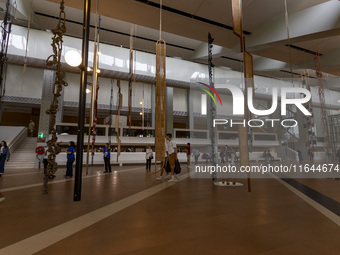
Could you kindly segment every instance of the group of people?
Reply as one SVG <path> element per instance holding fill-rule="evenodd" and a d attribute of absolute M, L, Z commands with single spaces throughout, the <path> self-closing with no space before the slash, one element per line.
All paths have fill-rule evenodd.
<path fill-rule="evenodd" d="M 177 147 L 176 143 L 175 142 L 172 138 L 172 133 L 167 133 L 166 136 L 164 162 L 160 162 L 162 167 L 160 172 L 160 176 L 156 178 L 156 180 L 160 180 L 170 178 L 169 182 L 174 182 L 179 180 L 179 174 L 175 174 L 175 168 L 176 160 L 178 160 Z M 146 150 L 146 170 L 149 171 L 151 170 L 151 164 L 153 157 L 153 152 L 150 145 L 149 144 Z M 167 165 L 169 165 L 171 172 L 165 177 L 163 177 L 164 171 L 167 167 Z M 190 144 L 187 145 L 190 147 Z"/>
<path fill-rule="evenodd" d="M 264 158 L 266 162 L 273 161 L 274 159 L 274 158 L 271 154 L 269 150 L 267 152 L 266 149 L 263 153 L 263 158 Z"/>
<path fill-rule="evenodd" d="M 229 158 L 232 166 L 233 165 L 235 164 L 235 159 L 236 153 L 234 149 L 232 147 L 226 146 L 224 148 L 224 146 L 220 149 L 220 153 L 221 163 L 229 162 Z"/>
<path fill-rule="evenodd" d="M 67 159 L 66 168 L 66 172 L 64 176 L 65 178 L 69 178 L 73 177 L 73 165 L 75 161 L 75 143 L 71 140 L 68 145 L 68 147 L 66 151 L 67 155 L 66 154 Z M 112 173 L 111 169 L 110 156 L 110 147 L 109 143 L 106 143 L 105 147 L 103 150 L 103 157 L 104 161 L 105 169 L 104 173 Z M 48 164 L 48 157 L 50 153 L 48 150 L 49 148 L 47 145 L 45 148 L 45 153 L 43 163 L 44 161 L 44 171 L 46 171 Z M 56 144 L 54 145 L 53 146 L 53 150 L 55 154 L 56 152 L 57 144 Z M 51 174 L 50 178 L 54 178 L 56 176 L 52 175 Z"/>

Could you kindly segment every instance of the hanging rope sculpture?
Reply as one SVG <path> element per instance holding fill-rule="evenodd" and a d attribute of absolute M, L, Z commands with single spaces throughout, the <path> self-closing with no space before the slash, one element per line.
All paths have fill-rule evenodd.
<path fill-rule="evenodd" d="M 321 108 L 321 112 L 322 128 L 324 135 L 324 141 L 326 152 L 326 153 L 330 153 L 331 149 L 329 126 L 327 112 L 325 100 L 324 89 L 323 75 L 321 71 L 320 58 L 320 53 L 317 53 L 314 58 L 315 69 L 316 71 L 316 75 L 318 79 L 318 86 L 319 84 L 318 92 Z"/>
<path fill-rule="evenodd" d="M 56 68 L 55 79 L 53 87 L 53 100 L 49 110 L 46 111 L 46 114 L 50 115 L 50 128 L 52 136 L 48 144 L 48 166 L 45 173 L 44 178 L 44 193 L 47 194 L 48 192 L 48 181 L 49 177 L 53 175 L 57 171 L 58 165 L 55 161 L 57 152 L 58 154 L 59 152 L 55 146 L 57 141 L 56 130 L 55 123 L 56 125 L 56 115 L 58 108 L 58 98 L 61 94 L 63 87 L 69 85 L 64 80 L 65 73 L 61 71 L 61 58 L 63 39 L 63 35 L 66 31 L 64 5 L 64 1 L 62 0 L 60 6 L 59 21 L 56 28 L 52 30 L 53 35 L 52 39 L 52 43 L 53 53 L 46 61 L 47 66 Z"/>
<path fill-rule="evenodd" d="M 216 111 L 216 107 L 213 101 L 214 100 L 210 100 L 210 114 L 209 114 L 207 119 L 208 119 L 209 134 L 211 143 L 211 161 L 212 165 L 216 165 L 217 161 L 217 155 L 218 155 L 216 139 L 215 140 L 216 134 L 215 129 L 213 126 L 213 122 L 216 117 L 217 112 Z M 212 52 L 213 46 L 214 37 L 213 39 L 210 33 L 208 33 L 208 66 L 209 80 L 209 84 L 212 88 L 216 88 L 215 87 L 213 80 L 213 69 L 214 65 L 212 61 L 213 56 Z M 214 180 L 217 178 L 216 173 L 212 173 L 212 180 Z"/>
<path fill-rule="evenodd" d="M 132 91 L 134 76 L 134 71 L 133 73 L 134 68 L 133 61 L 133 25 L 131 25 L 130 32 L 130 40 L 129 59 L 129 67 L 128 86 L 128 117 L 129 135 L 131 135 L 131 129 L 132 121 L 131 117 L 132 111 Z"/>
<path fill-rule="evenodd" d="M 237 35 L 240 39 L 241 52 L 243 52 L 243 64 L 245 83 L 245 96 L 247 99 L 248 87 L 252 87 L 254 94 L 253 71 L 253 60 L 252 55 L 245 50 L 245 39 L 243 34 L 242 15 L 242 0 L 231 0 L 232 4 L 233 27 L 233 31 L 235 35 Z M 248 137 L 248 133 L 247 128 L 242 125 L 239 125 L 238 128 L 239 146 L 240 156 L 240 166 L 248 166 L 250 163 L 249 158 Z M 248 192 L 252 191 L 251 190 L 251 185 L 250 176 L 248 173 Z M 249 112 L 245 111 L 244 118 L 246 122 L 249 117 Z M 244 108 L 247 109 L 247 107 Z"/>
<path fill-rule="evenodd" d="M 5 15 L 1 24 L 1 28 L 0 59 L 0 103 L 1 101 L 1 97 L 5 95 L 6 88 L 6 84 L 7 62 L 8 58 L 7 57 L 8 46 L 11 30 L 12 23 L 11 20 L 11 9 L 10 0 L 6 0 L 6 10 Z M 1 108 L 1 102 L 0 104 L 0 110 Z"/>
<path fill-rule="evenodd" d="M 94 109 L 93 125 L 92 134 L 92 160 L 91 164 L 93 165 L 94 156 L 95 152 L 95 143 L 97 132 L 96 125 L 97 127 L 97 122 L 98 104 L 98 97 L 99 83 L 97 83 L 96 87 L 95 94 Z"/>
<path fill-rule="evenodd" d="M 91 103 L 90 108 L 90 118 L 89 123 L 88 138 L 87 151 L 86 170 L 86 174 L 88 174 L 89 154 L 90 141 L 91 131 L 93 131 L 94 113 L 94 102 L 97 95 L 96 93 L 96 89 L 98 76 L 97 69 L 98 71 L 99 56 L 100 28 L 100 23 L 101 19 L 100 14 L 98 17 L 98 0 L 97 2 L 97 6 L 96 10 L 98 18 L 98 23 L 99 25 L 97 25 L 97 20 L 96 18 L 95 29 L 94 51 L 93 61 L 93 65 L 92 84 Z M 93 150 L 92 153 L 91 160 L 92 160 L 91 164 L 93 167 L 94 152 Z M 92 147 L 94 146 L 93 144 Z"/>
<path fill-rule="evenodd" d="M 156 84 L 155 107 L 155 171 L 147 175 L 145 179 L 146 184 L 152 185 L 156 182 L 156 178 L 157 174 L 165 165 L 165 128 L 166 106 L 166 42 L 163 40 L 158 40 L 156 44 Z M 157 161 L 163 162 L 161 169 L 157 170 Z M 153 175 L 154 173 L 154 178 L 152 183 L 149 183 L 148 180 L 149 176 Z"/>
<path fill-rule="evenodd" d="M 30 32 L 31 22 L 33 10 L 33 0 L 31 0 L 30 3 L 30 9 L 29 13 L 27 29 L 26 44 L 25 50 L 24 65 L 22 76 L 21 91 L 22 92 L 23 92 L 24 80 L 25 75 L 27 67 L 27 65 L 28 55 L 27 57 L 28 51 L 29 38 Z"/>
<path fill-rule="evenodd" d="M 155 107 L 155 171 L 149 174 L 145 177 L 145 181 L 147 185 L 153 185 L 156 181 L 157 173 L 161 171 L 165 166 L 165 135 L 166 101 L 166 42 L 162 39 L 162 0 L 160 0 L 160 20 L 159 39 L 156 43 L 156 84 Z M 161 161 L 163 163 L 161 169 L 157 170 L 157 161 Z M 154 178 L 151 184 L 148 181 L 149 176 L 153 175 L 154 173 Z"/>
<path fill-rule="evenodd" d="M 114 81 L 115 80 L 111 79 L 111 89 L 110 102 L 109 119 L 109 135 L 108 140 L 110 147 L 111 145 L 111 140 L 112 132 L 111 134 L 112 126 L 112 115 L 114 99 L 113 100 L 114 85 Z"/>
<path fill-rule="evenodd" d="M 122 96 L 120 84 L 120 80 L 117 80 L 118 94 L 117 103 L 118 107 L 117 108 L 117 113 L 115 121 L 115 129 L 117 136 L 117 161 L 116 159 L 117 163 L 120 155 L 121 149 L 121 142 L 119 132 L 119 122 L 120 112 L 122 108 Z"/>
<path fill-rule="evenodd" d="M 316 140 L 315 133 L 314 128 L 315 130 L 314 117 L 313 115 L 309 116 L 304 116 L 305 120 L 306 120 L 306 124 L 304 124 L 304 128 L 306 131 L 306 137 L 305 144 L 308 149 L 309 152 L 313 151 L 314 144 L 316 144 Z M 305 75 L 304 75 L 300 77 L 302 80 L 301 84 L 306 86 L 304 87 L 309 91 L 311 92 L 311 87 L 308 81 L 309 75 L 309 74 L 306 70 Z M 304 106 L 306 107 L 309 112 L 313 112 L 312 100 L 309 100 Z M 296 158 L 295 153 L 294 156 Z"/>

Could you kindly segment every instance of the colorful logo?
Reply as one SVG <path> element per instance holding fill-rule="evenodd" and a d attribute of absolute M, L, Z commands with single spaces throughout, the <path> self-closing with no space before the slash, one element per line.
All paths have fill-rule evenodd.
<path fill-rule="evenodd" d="M 222 107 L 222 102 L 220 97 L 216 90 L 212 87 L 204 83 L 200 82 L 197 83 L 206 87 L 212 91 L 217 97 L 218 98 L 221 105 Z M 212 94 L 211 92 L 206 89 L 202 88 L 200 88 L 201 90 L 205 92 L 211 97 L 217 107 L 217 104 L 215 98 Z"/>

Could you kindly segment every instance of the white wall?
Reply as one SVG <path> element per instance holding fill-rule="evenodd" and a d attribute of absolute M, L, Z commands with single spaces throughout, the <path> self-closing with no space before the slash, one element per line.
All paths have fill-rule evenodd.
<path fill-rule="evenodd" d="M 42 94 L 43 74 L 43 70 L 34 68 L 27 68 L 25 73 L 23 77 L 23 67 L 14 65 L 8 65 L 7 69 L 6 84 L 6 90 L 5 95 L 8 96 L 24 97 L 35 98 L 41 98 Z"/>
<path fill-rule="evenodd" d="M 187 96 L 187 92 L 189 92 L 185 89 L 174 88 L 173 91 L 173 110 L 176 111 L 183 111 L 187 112 L 188 111 Z"/>

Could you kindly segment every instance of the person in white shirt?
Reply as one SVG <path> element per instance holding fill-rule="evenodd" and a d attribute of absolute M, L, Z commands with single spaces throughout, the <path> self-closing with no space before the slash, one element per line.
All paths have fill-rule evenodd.
<path fill-rule="evenodd" d="M 173 134 L 170 133 L 166 134 L 166 139 L 167 139 L 169 143 L 168 144 L 168 159 L 171 170 L 171 174 L 172 178 L 169 180 L 170 182 L 174 181 L 178 181 L 179 179 L 179 175 L 176 174 L 176 177 L 174 171 L 175 163 L 176 159 L 177 161 L 177 148 L 176 144 L 172 139 L 172 135 Z"/>
<path fill-rule="evenodd" d="M 151 170 L 151 164 L 153 157 L 153 152 L 151 146 L 152 145 L 148 145 L 146 151 L 146 157 L 145 155 L 146 161 L 146 170 L 149 171 Z"/>

